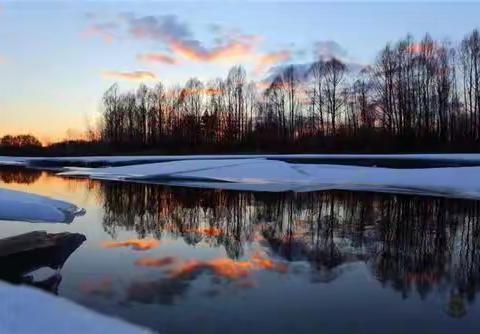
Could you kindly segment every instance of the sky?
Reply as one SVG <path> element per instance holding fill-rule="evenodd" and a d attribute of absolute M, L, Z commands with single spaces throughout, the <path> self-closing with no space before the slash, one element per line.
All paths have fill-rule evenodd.
<path fill-rule="evenodd" d="M 290 63 L 309 63 L 320 56 L 329 57 L 334 56 L 344 61 L 359 64 L 372 64 L 380 48 L 409 34 L 418 39 L 428 32 L 436 39 L 458 42 L 471 30 L 479 27 L 480 3 L 438 2 L 359 2 L 308 2 L 266 1 L 262 2 L 240 1 L 177 2 L 151 1 L 122 2 L 110 1 L 0 1 L 0 136 L 7 134 L 31 133 L 46 143 L 80 135 L 99 115 L 102 93 L 116 81 L 122 89 L 134 89 L 141 81 L 150 86 L 161 80 L 165 85 L 183 84 L 191 77 L 207 80 L 225 76 L 232 65 L 243 64 L 251 80 L 263 80 L 273 66 Z"/>

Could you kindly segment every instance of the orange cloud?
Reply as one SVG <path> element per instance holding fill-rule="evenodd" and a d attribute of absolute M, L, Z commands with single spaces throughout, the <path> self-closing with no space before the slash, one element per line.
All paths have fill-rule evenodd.
<path fill-rule="evenodd" d="M 121 241 L 107 241 L 102 243 L 102 247 L 105 248 L 111 248 L 130 247 L 135 250 L 142 250 L 140 251 L 149 250 L 157 247 L 161 244 L 158 240 L 152 239 L 129 239 L 131 240 Z"/>
<path fill-rule="evenodd" d="M 145 267 L 162 267 L 170 265 L 176 260 L 172 257 L 165 257 L 160 259 L 144 258 L 140 259 L 135 262 L 135 265 Z"/>
<path fill-rule="evenodd" d="M 203 270 L 210 270 L 217 276 L 230 279 L 238 279 L 249 275 L 249 271 L 253 270 L 253 265 L 249 262 L 239 262 L 226 258 L 220 258 L 207 261 L 190 260 L 183 263 L 176 268 L 172 269 L 170 273 L 172 278 L 176 279 L 179 278 L 188 278 L 193 275 L 194 275 Z"/>
<path fill-rule="evenodd" d="M 411 43 L 413 44 L 409 45 L 407 49 L 409 53 L 416 54 L 429 54 L 438 50 L 439 50 L 439 47 L 433 43 L 424 44 L 422 43 Z"/>
<path fill-rule="evenodd" d="M 224 232 L 220 229 L 215 227 L 207 227 L 209 228 L 205 228 L 199 229 L 200 234 L 201 234 L 208 237 L 218 237 L 222 235 L 223 233 Z M 212 95 L 216 95 L 221 93 L 223 91 L 219 90 L 216 90 L 210 89 L 206 91 L 215 91 L 215 94 L 210 94 Z"/>
<path fill-rule="evenodd" d="M 252 43 L 247 42 L 247 40 L 239 41 L 233 41 L 221 46 L 216 47 L 210 50 L 202 48 L 177 40 L 172 39 L 169 43 L 169 46 L 173 53 L 193 62 L 206 62 L 219 63 L 226 62 L 231 63 L 248 58 L 251 58 L 254 54 L 254 47 Z"/>
<path fill-rule="evenodd" d="M 189 61 L 196 62 L 212 62 L 217 63 L 221 62 L 232 63 L 254 56 L 254 49 L 259 39 L 259 36 L 245 35 L 235 32 L 230 33 L 228 36 L 218 36 L 221 41 L 211 48 L 205 46 L 198 40 L 194 36 L 187 25 L 179 20 L 177 16 L 173 15 L 133 17 L 133 15 L 125 16 L 128 27 L 128 31 L 133 38 L 149 39 L 165 43 L 173 54 Z"/>
<path fill-rule="evenodd" d="M 147 54 L 142 54 L 137 56 L 138 59 L 144 62 L 153 64 L 158 63 L 162 63 L 172 65 L 178 64 L 178 61 L 172 57 L 159 53 L 149 53 Z"/>
<path fill-rule="evenodd" d="M 0 65 L 6 64 L 7 61 L 5 60 L 7 59 L 1 56 L 0 57 Z"/>
<path fill-rule="evenodd" d="M 291 52 L 286 50 L 282 50 L 284 51 L 280 51 L 267 54 L 262 56 L 258 58 L 257 64 L 254 71 L 256 74 L 260 74 L 264 71 L 269 67 L 278 63 L 286 61 L 290 59 L 291 57 Z"/>
<path fill-rule="evenodd" d="M 275 262 L 258 252 L 256 252 L 252 257 L 252 263 L 254 263 L 255 267 L 258 268 L 265 270 L 276 271 L 282 273 L 288 272 L 287 271 L 287 266 L 285 263 Z"/>
<path fill-rule="evenodd" d="M 286 273 L 287 269 L 286 264 L 273 261 L 267 257 L 259 253 L 255 253 L 250 260 L 241 261 L 237 261 L 227 258 L 217 258 L 206 261 L 190 260 L 180 264 L 169 272 L 173 279 L 189 278 L 204 270 L 212 272 L 215 276 L 232 280 L 235 280 L 247 277 L 253 272 L 263 270 L 274 271 L 282 273 Z"/>
<path fill-rule="evenodd" d="M 130 72 L 110 71 L 106 71 L 102 73 L 103 77 L 109 79 L 123 80 L 130 81 L 142 81 L 153 80 L 157 78 L 155 74 L 151 72 L 147 71 L 136 71 Z"/>

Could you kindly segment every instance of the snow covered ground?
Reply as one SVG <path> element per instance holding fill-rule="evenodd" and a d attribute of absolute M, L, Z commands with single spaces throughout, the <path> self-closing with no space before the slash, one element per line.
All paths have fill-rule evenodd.
<path fill-rule="evenodd" d="M 419 169 L 400 169 L 331 165 L 299 164 L 259 158 L 260 159 L 247 159 L 189 160 L 133 165 L 129 166 L 97 168 L 72 168 L 59 174 L 63 176 L 145 182 L 154 182 L 185 186 L 258 191 L 308 191 L 341 189 L 346 190 L 358 190 L 399 193 L 426 194 L 449 197 L 472 198 L 480 198 L 480 167 L 427 168 Z"/>
<path fill-rule="evenodd" d="M 70 203 L 43 196 L 17 191 L 2 189 L 0 187 L 0 220 L 26 221 L 31 222 L 69 223 L 73 221 L 74 217 L 83 213 L 83 210 Z"/>
<path fill-rule="evenodd" d="M 121 320 L 101 315 L 64 299 L 27 286 L 15 286 L 0 282 L 0 333 L 8 334 L 47 333 L 55 334 L 60 333 L 96 333 L 100 334 L 109 333 L 124 334 L 151 333 L 147 330 L 127 323 Z"/>
<path fill-rule="evenodd" d="M 0 156 L 0 165 L 8 165 L 21 166 L 34 165 L 38 163 L 79 164 L 86 164 L 101 163 L 105 164 L 138 163 L 146 163 L 182 160 L 236 159 L 256 159 L 260 158 L 271 159 L 301 159 L 305 160 L 322 159 L 350 160 L 354 159 L 403 160 L 438 161 L 467 161 L 480 163 L 480 154 L 474 153 L 468 154 L 283 154 L 243 155 L 176 155 L 164 156 L 160 155 L 144 156 L 95 156 L 73 157 L 20 157 Z"/>
<path fill-rule="evenodd" d="M 0 157 L 0 165 L 18 165 L 41 167 L 43 163 L 52 166 L 68 166 L 59 168 L 62 176 L 86 177 L 101 179 L 164 183 L 183 186 L 258 191 L 309 191 L 335 189 L 376 191 L 381 192 L 423 194 L 452 197 L 471 198 L 480 198 L 480 154 L 410 154 L 380 155 L 294 154 L 292 155 L 198 155 L 176 156 L 112 156 L 43 158 L 15 157 Z M 346 160 L 351 159 L 363 160 L 372 159 L 376 161 L 388 160 L 408 161 L 431 161 L 460 162 L 474 165 L 467 167 L 418 168 L 388 168 L 317 164 L 318 159 L 328 161 L 332 159 Z M 67 167 L 75 165 L 97 164 L 111 166 L 97 168 Z M 128 166 L 117 166 L 125 163 Z"/>

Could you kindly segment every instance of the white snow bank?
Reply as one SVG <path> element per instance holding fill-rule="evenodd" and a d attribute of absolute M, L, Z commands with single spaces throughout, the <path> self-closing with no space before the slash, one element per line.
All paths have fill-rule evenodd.
<path fill-rule="evenodd" d="M 429 194 L 441 196 L 469 198 L 480 198 L 480 167 L 429 168 L 423 169 L 398 169 L 333 165 L 296 164 L 273 160 L 257 159 L 231 160 L 224 159 L 220 160 L 191 160 L 128 166 L 71 170 L 59 175 L 72 176 L 86 176 L 105 179 L 143 181 L 153 181 L 177 185 L 240 190 L 265 191 L 309 191 L 333 189 L 358 190 L 400 193 Z"/>
<path fill-rule="evenodd" d="M 296 165 L 296 168 L 311 176 L 313 181 L 311 185 L 303 188 L 302 191 L 317 190 L 325 188 L 330 189 L 361 190 L 400 193 L 427 194 L 449 197 L 474 198 L 480 198 L 480 167 L 460 167 L 438 168 L 406 169 L 396 169 L 367 167 L 345 166 L 341 167 L 330 165 Z"/>
<path fill-rule="evenodd" d="M 219 160 L 192 160 L 176 161 L 135 165 L 116 167 L 92 168 L 67 168 L 67 171 L 57 174 L 64 176 L 89 176 L 96 179 L 114 179 L 118 180 L 127 179 L 139 179 L 146 178 L 150 179 L 168 177 L 178 173 L 207 171 L 213 169 L 217 169 L 223 167 L 238 167 L 245 164 L 250 165 L 259 159 L 221 159 Z"/>
<path fill-rule="evenodd" d="M 96 333 L 100 334 L 111 333 L 121 334 L 146 333 L 150 333 L 150 331 L 135 326 L 114 318 L 110 318 L 96 313 L 62 298 L 54 296 L 33 288 L 24 286 L 15 286 L 0 282 L 0 333 L 9 334 L 44 333 L 58 334 L 62 333 Z"/>
<path fill-rule="evenodd" d="M 0 220 L 26 221 L 33 222 L 57 222 L 68 223 L 72 222 L 75 216 L 83 213 L 84 211 L 70 203 L 43 196 L 17 191 L 2 189 L 0 187 Z"/>
<path fill-rule="evenodd" d="M 18 159 L 14 157 L 0 157 L 0 165 L 7 166 L 23 166 L 27 165 L 28 161 L 22 159 Z"/>
<path fill-rule="evenodd" d="M 194 160 L 225 159 L 256 159 L 260 158 L 273 159 L 360 159 L 384 159 L 403 160 L 407 159 L 447 161 L 465 161 L 480 162 L 480 154 L 476 153 L 467 153 L 457 154 L 452 154 L 273 154 L 251 155 L 171 155 L 131 156 L 98 156 L 68 157 L 22 157 L 0 156 L 0 165 L 29 165 L 37 161 L 56 162 L 70 162 L 93 163 L 103 162 L 112 164 L 117 163 L 130 163 L 128 162 L 142 163 L 151 162 L 155 160 L 162 161 Z"/>

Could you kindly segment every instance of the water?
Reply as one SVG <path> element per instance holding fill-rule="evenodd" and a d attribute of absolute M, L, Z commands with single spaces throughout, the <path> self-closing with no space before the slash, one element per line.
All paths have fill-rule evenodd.
<path fill-rule="evenodd" d="M 479 306 L 476 295 L 480 287 L 480 202 L 442 198 L 346 192 L 286 193 L 260 193 L 174 188 L 156 185 L 106 182 L 60 178 L 46 172 L 1 168 L 0 187 L 32 192 L 66 200 L 86 209 L 86 214 L 69 225 L 13 222 L 0 222 L 0 238 L 38 230 L 80 233 L 86 237 L 58 272 L 44 268 L 15 281 L 34 285 L 103 313 L 115 316 L 166 333 L 253 333 L 266 332 L 289 333 L 401 333 L 448 333 L 453 332 L 478 333 L 480 329 Z"/>

